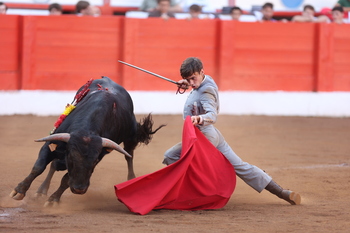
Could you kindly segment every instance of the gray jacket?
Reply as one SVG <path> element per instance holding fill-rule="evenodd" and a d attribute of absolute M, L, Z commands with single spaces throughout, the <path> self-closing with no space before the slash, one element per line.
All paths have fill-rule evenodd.
<path fill-rule="evenodd" d="M 189 116 L 199 115 L 203 120 L 202 124 L 198 127 L 202 130 L 203 126 L 204 127 L 215 123 L 217 119 L 217 115 L 219 112 L 219 101 L 218 88 L 214 80 L 209 75 L 205 75 L 204 79 L 200 86 L 196 89 L 193 89 L 189 95 L 184 106 L 183 115 L 184 119 Z"/>

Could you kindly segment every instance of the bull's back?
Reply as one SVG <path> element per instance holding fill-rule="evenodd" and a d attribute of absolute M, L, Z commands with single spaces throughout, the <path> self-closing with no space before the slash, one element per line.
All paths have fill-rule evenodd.
<path fill-rule="evenodd" d="M 122 97 L 124 101 L 132 102 L 131 98 L 129 94 L 125 89 L 125 88 L 115 82 L 108 77 L 104 76 L 101 77 L 103 78 L 98 79 L 94 79 L 87 88 L 90 90 L 87 93 L 86 97 L 96 92 L 97 91 L 104 90 L 114 94 L 119 94 L 121 99 Z M 83 86 L 79 88 L 76 94 L 80 93 L 86 87 L 84 84 Z"/>
<path fill-rule="evenodd" d="M 89 87 L 89 91 L 85 97 L 77 104 L 75 109 L 70 113 L 57 130 L 57 132 L 70 132 L 82 129 L 93 131 L 101 136 L 116 140 L 121 135 L 105 135 L 108 134 L 115 134 L 111 132 L 123 132 L 123 135 L 127 134 L 128 137 L 132 136 L 136 130 L 136 121 L 133 110 L 133 103 L 130 95 L 124 88 L 106 76 L 102 78 L 93 80 Z M 83 88 L 83 87 L 78 90 L 78 93 Z"/>
<path fill-rule="evenodd" d="M 88 96 L 97 92 L 98 91 L 105 91 L 107 92 L 115 95 L 115 98 L 118 103 L 126 103 L 122 105 L 122 106 L 128 110 L 132 112 L 133 112 L 133 102 L 130 95 L 126 90 L 126 89 L 109 78 L 105 76 L 102 76 L 102 79 L 94 79 L 89 88 L 90 90 L 88 94 L 86 95 Z"/>
<path fill-rule="evenodd" d="M 110 92 L 115 94 L 120 93 L 127 93 L 127 91 L 121 86 L 109 78 L 105 76 L 102 76 L 102 78 L 93 80 L 89 88 L 91 91 L 107 89 Z"/>

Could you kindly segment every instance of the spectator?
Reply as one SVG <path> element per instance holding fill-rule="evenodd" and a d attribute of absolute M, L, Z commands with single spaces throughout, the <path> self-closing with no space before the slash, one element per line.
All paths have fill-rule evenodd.
<path fill-rule="evenodd" d="M 335 23 L 340 24 L 347 23 L 349 22 L 345 19 L 344 18 L 344 11 L 343 7 L 339 6 L 337 6 L 332 9 L 332 22 Z"/>
<path fill-rule="evenodd" d="M 2 2 L 0 2 L 0 14 L 6 14 L 6 12 L 8 8 L 6 4 Z"/>
<path fill-rule="evenodd" d="M 327 16 L 323 15 L 319 17 L 316 17 L 315 14 L 315 10 L 313 6 L 311 5 L 305 5 L 303 9 L 302 15 L 297 15 L 293 17 L 291 21 L 294 22 L 330 22 L 329 18 Z"/>
<path fill-rule="evenodd" d="M 157 10 L 158 5 L 158 1 L 156 0 L 143 0 L 143 1 L 140 7 L 139 6 L 139 10 L 144 11 L 151 12 Z M 169 11 L 174 12 L 182 12 L 182 8 L 181 7 L 178 3 L 177 0 L 171 0 L 170 2 L 170 6 Z"/>
<path fill-rule="evenodd" d="M 92 16 L 93 14 L 92 7 L 88 1 L 81 0 L 76 3 L 76 8 L 75 6 L 76 14 L 79 16 Z"/>
<path fill-rule="evenodd" d="M 240 7 L 235 6 L 230 9 L 230 14 L 232 18 L 232 20 L 239 20 L 241 15 L 242 15 L 243 12 Z"/>
<path fill-rule="evenodd" d="M 92 6 L 92 10 L 93 16 L 100 16 L 101 15 L 101 11 L 99 7 L 97 6 Z"/>
<path fill-rule="evenodd" d="M 49 12 L 49 15 L 61 15 L 62 13 L 62 6 L 60 4 L 56 3 L 51 3 L 53 4 L 50 4 L 48 8 Z"/>
<path fill-rule="evenodd" d="M 212 13 L 216 12 L 216 7 L 215 9 L 213 2 L 215 1 L 205 0 L 181 0 L 181 5 L 184 12 L 185 12 L 189 11 L 189 7 L 194 4 L 198 5 L 201 7 L 201 11 L 203 12 Z"/>
<path fill-rule="evenodd" d="M 211 14 L 206 14 L 202 12 L 202 7 L 197 4 L 194 4 L 190 6 L 189 11 L 189 17 L 185 18 L 189 20 L 194 19 L 211 19 L 215 18 L 215 15 Z"/>
<path fill-rule="evenodd" d="M 155 10 L 149 13 L 149 17 L 160 17 L 164 19 L 174 18 L 175 17 L 173 13 L 171 12 L 170 11 L 170 0 L 158 0 L 158 3 L 157 10 Z"/>
<path fill-rule="evenodd" d="M 194 4 L 190 6 L 189 11 L 190 17 L 187 19 L 198 19 L 200 18 L 200 14 L 202 14 L 202 10 L 200 6 L 196 4 Z"/>
<path fill-rule="evenodd" d="M 332 9 L 327 7 L 323 7 L 320 11 L 320 16 L 318 17 L 323 16 L 324 18 L 324 16 L 328 17 L 328 22 L 332 17 Z"/>
<path fill-rule="evenodd" d="M 273 8 L 273 4 L 268 2 L 266 3 L 262 6 L 261 12 L 262 14 L 262 19 L 260 20 L 265 21 L 275 21 L 277 20 L 273 19 L 274 12 Z"/>
<path fill-rule="evenodd" d="M 350 11 L 350 0 L 338 0 L 338 1 L 335 5 L 336 7 L 339 6 L 343 7 L 343 10 L 346 11 Z"/>

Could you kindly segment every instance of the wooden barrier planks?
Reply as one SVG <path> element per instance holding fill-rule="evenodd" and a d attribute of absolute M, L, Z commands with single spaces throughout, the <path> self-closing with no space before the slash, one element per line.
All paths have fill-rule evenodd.
<path fill-rule="evenodd" d="M 334 36 L 333 34 L 334 41 L 332 45 L 334 49 L 332 52 L 334 53 L 333 58 L 334 56 L 333 70 L 334 74 L 333 81 L 333 91 L 350 91 L 350 25 L 346 24 L 344 25 L 334 25 Z"/>
<path fill-rule="evenodd" d="M 124 61 L 158 74 L 177 81 L 181 79 L 179 70 L 182 62 L 188 57 L 194 56 L 200 58 L 203 62 L 206 73 L 212 75 L 218 79 L 217 70 L 218 34 L 218 20 L 180 20 L 174 19 L 164 20 L 160 18 L 139 19 L 125 18 L 124 57 Z M 173 84 L 169 83 L 150 75 L 135 69 L 123 66 L 123 83 L 125 88 L 129 90 L 171 90 L 175 91 L 177 87 Z"/>
<path fill-rule="evenodd" d="M 319 24 L 319 38 L 318 61 L 317 71 L 318 71 L 317 78 L 318 76 L 317 89 L 319 91 L 350 91 L 350 29 L 349 25 L 323 24 Z"/>
<path fill-rule="evenodd" d="M 220 90 L 271 91 L 281 90 L 288 91 L 311 91 L 314 89 L 315 69 L 314 71 L 315 58 L 314 54 L 316 49 L 315 40 L 316 33 L 314 24 L 276 23 L 252 23 L 228 21 L 222 21 L 221 40 L 220 72 L 221 77 Z"/>
<path fill-rule="evenodd" d="M 117 64 L 117 60 L 122 56 L 121 52 L 123 28 L 123 17 L 88 17 L 66 16 L 42 16 L 28 16 L 24 18 L 23 63 L 23 89 L 30 89 L 57 90 L 75 90 L 91 78 L 95 79 L 104 76 L 108 76 L 117 82 L 121 82 L 120 71 Z"/>
<path fill-rule="evenodd" d="M 16 90 L 20 89 L 20 64 L 21 48 L 20 44 L 21 32 L 21 25 L 22 17 L 15 15 L 0 15 L 0 84 L 0 90 Z"/>
<path fill-rule="evenodd" d="M 151 71 L 176 81 L 180 79 L 179 68 L 184 59 L 191 56 L 199 57 L 203 61 L 205 73 L 211 75 L 216 81 L 221 91 L 350 91 L 350 25 L 339 25 L 328 23 L 301 23 L 239 22 L 223 20 L 182 20 L 176 19 L 164 20 L 160 18 L 136 19 L 119 16 L 79 17 L 73 15 L 53 16 L 27 16 L 1 15 L 0 20 L 0 62 L 0 90 L 36 89 L 47 90 L 75 90 L 91 78 L 99 78 L 103 75 L 111 78 L 129 90 L 160 91 L 175 91 L 177 86 L 117 62 L 121 60 Z"/>

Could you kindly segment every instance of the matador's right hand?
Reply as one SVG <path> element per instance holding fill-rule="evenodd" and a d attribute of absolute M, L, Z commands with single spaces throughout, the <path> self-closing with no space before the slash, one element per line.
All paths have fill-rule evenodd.
<path fill-rule="evenodd" d="M 177 83 L 178 88 L 186 90 L 188 89 L 190 84 L 188 82 L 186 79 L 181 79 L 183 80 L 179 80 Z"/>

